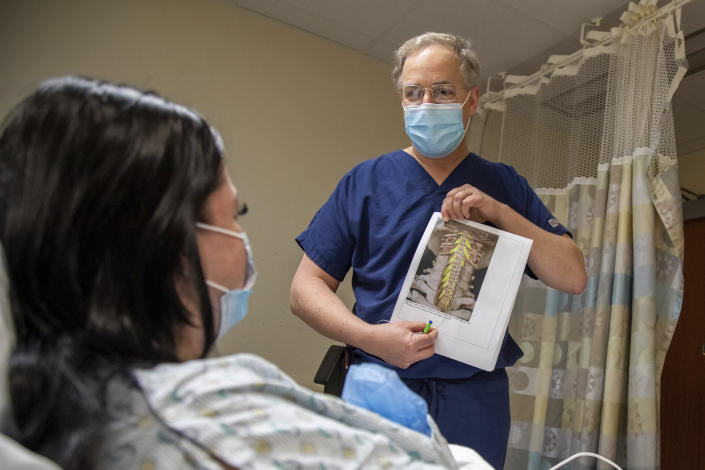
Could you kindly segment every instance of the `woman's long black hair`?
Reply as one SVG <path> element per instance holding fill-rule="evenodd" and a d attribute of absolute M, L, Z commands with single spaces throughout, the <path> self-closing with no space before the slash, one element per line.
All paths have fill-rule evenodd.
<path fill-rule="evenodd" d="M 69 469 L 91 468 L 98 444 L 103 413 L 105 381 L 113 374 L 166 361 L 176 361 L 175 327 L 190 323 L 189 315 L 174 285 L 179 281 L 198 295 L 205 334 L 204 356 L 214 341 L 212 314 L 198 256 L 195 229 L 207 197 L 218 187 L 222 164 L 222 147 L 218 136 L 201 117 L 181 106 L 130 87 L 74 77 L 48 80 L 11 112 L 0 133 L 0 236 L 7 259 L 12 314 L 17 332 L 17 346 L 10 359 L 10 392 L 16 430 L 12 434 L 20 443 Z"/>

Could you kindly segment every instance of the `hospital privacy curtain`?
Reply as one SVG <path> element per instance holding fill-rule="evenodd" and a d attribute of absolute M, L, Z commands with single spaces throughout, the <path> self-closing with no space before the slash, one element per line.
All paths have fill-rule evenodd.
<path fill-rule="evenodd" d="M 585 35 L 585 48 L 569 56 L 551 57 L 542 72 L 529 77 L 505 76 L 504 90 L 483 95 L 479 114 L 473 120 L 473 135 L 482 135 L 480 153 L 486 158 L 514 166 L 529 182 L 555 216 L 569 228 L 585 257 L 589 285 L 581 295 L 569 296 L 525 277 L 508 328 L 525 354 L 509 371 L 512 421 L 505 469 L 544 469 L 579 451 L 596 452 L 629 469 L 655 469 L 659 467 L 659 377 L 681 307 L 683 287 L 682 267 L 683 229 L 674 134 L 670 100 L 686 70 L 679 8 L 657 9 L 653 0 L 630 5 L 617 28 Z M 571 468 L 597 468 L 596 460 L 585 458 L 573 462 Z"/>

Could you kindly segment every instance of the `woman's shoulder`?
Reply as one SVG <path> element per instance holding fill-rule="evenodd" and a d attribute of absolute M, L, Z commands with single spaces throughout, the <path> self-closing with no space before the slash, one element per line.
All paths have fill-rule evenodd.
<path fill-rule="evenodd" d="M 232 415 L 258 409 L 266 409 L 268 405 L 258 398 L 266 387 L 276 386 L 280 389 L 296 388 L 296 383 L 273 364 L 262 358 L 251 354 L 238 354 L 229 356 L 188 361 L 181 363 L 163 363 L 151 368 L 133 369 L 130 377 L 114 378 L 108 385 L 105 437 L 99 454 L 98 467 L 103 469 L 134 468 L 176 469 L 205 468 L 222 469 L 220 465 L 202 445 L 204 436 L 212 433 L 228 435 L 228 431 L 218 417 L 226 413 Z"/>
<path fill-rule="evenodd" d="M 226 387 L 254 385 L 267 381 L 275 381 L 295 385 L 294 381 L 276 366 L 270 362 L 256 355 L 244 353 L 220 357 L 193 360 L 180 363 L 164 363 L 149 369 L 138 369 L 133 372 L 135 376 L 146 395 L 151 396 L 171 393 L 166 390 L 178 390 L 183 393 L 203 389 L 202 384 L 207 382 L 206 390 L 221 387 Z"/>
<path fill-rule="evenodd" d="M 110 381 L 107 386 L 106 403 L 106 411 L 102 433 L 103 437 L 95 462 L 95 469 L 108 470 L 130 468 L 149 468 L 154 470 L 221 469 L 209 456 L 197 447 L 189 446 L 162 418 L 159 413 L 155 412 L 135 381 L 127 377 L 118 377 Z"/>

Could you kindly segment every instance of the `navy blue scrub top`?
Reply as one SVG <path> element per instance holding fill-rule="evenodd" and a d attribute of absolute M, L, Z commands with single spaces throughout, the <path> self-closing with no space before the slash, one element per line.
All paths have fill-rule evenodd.
<path fill-rule="evenodd" d="M 359 164 L 343 177 L 330 197 L 314 216 L 309 227 L 295 239 L 309 258 L 332 277 L 341 282 L 349 269 L 353 267 L 352 284 L 356 302 L 356 314 L 372 325 L 390 318 L 414 253 L 433 212 L 439 212 L 444 198 L 449 191 L 464 184 L 470 184 L 497 200 L 507 204 L 530 221 L 547 231 L 560 235 L 569 232 L 553 216 L 523 178 L 510 166 L 485 160 L 471 153 L 458 165 L 442 184 L 438 185 L 420 164 L 409 153 L 399 150 Z M 472 376 L 479 369 L 435 353 L 431 358 L 417 362 L 406 369 L 394 368 L 402 378 L 460 378 Z M 497 361 L 497 368 L 513 365 L 524 353 L 507 333 Z M 353 353 L 354 362 L 369 361 L 392 367 L 380 359 L 356 348 Z M 527 265 L 526 273 L 535 278 Z"/>

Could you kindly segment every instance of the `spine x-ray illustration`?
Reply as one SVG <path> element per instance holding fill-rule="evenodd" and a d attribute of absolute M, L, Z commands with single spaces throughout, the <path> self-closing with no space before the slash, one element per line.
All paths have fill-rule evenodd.
<path fill-rule="evenodd" d="M 470 319 L 480 287 L 474 285 L 476 270 L 487 266 L 482 266 L 483 254 L 490 252 L 496 243 L 496 238 L 489 234 L 452 222 L 437 227 L 440 243 L 430 268 L 425 268 L 421 273 L 417 273 L 411 286 L 408 299 L 417 303 L 430 306 L 444 313 L 448 313 L 465 320 Z"/>

